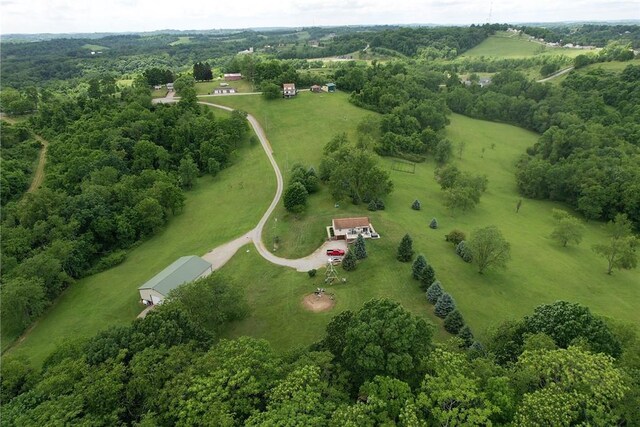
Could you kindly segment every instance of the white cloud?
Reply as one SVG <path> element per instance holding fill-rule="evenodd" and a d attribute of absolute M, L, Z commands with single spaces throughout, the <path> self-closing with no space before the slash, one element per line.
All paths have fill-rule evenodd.
<path fill-rule="evenodd" d="M 287 26 L 420 23 L 462 24 L 487 22 L 491 11 L 491 22 L 522 22 L 571 20 L 640 19 L 640 3 L 636 0 L 604 0 L 594 1 L 578 0 L 570 2 L 555 0 L 518 1 L 510 0 L 398 0 L 280 0 L 276 2 L 261 0 L 226 1 L 216 0 L 183 0 L 179 2 L 164 0 L 118 0 L 104 1 L 82 0 L 0 0 L 0 33 L 83 32 L 145 31 L 160 29 L 194 29 Z"/>

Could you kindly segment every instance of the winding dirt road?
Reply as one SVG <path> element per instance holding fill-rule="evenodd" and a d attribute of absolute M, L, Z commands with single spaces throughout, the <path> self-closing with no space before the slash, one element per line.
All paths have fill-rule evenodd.
<path fill-rule="evenodd" d="M 273 264 L 293 268 L 301 272 L 319 268 L 326 265 L 327 261 L 326 251 L 327 247 L 346 249 L 346 243 L 342 241 L 327 242 L 313 253 L 306 257 L 297 259 L 290 259 L 278 257 L 269 251 L 264 244 L 262 237 L 264 226 L 280 201 L 283 191 L 283 177 L 278 165 L 275 160 L 271 146 L 262 127 L 253 115 L 247 114 L 247 118 L 259 140 L 270 162 L 276 176 L 277 184 L 276 192 L 270 205 L 258 223 L 256 227 L 238 238 L 215 248 L 206 254 L 202 258 L 213 264 L 214 271 L 221 267 L 243 246 L 251 240 L 261 256 Z M 210 106 L 228 111 L 233 111 L 233 109 L 225 106 L 199 100 L 199 104 Z M 175 103 L 175 97 L 170 101 Z"/>

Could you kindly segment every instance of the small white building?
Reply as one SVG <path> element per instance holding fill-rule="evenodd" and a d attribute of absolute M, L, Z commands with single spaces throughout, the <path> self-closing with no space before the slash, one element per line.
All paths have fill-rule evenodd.
<path fill-rule="evenodd" d="M 355 240 L 360 233 L 365 238 L 379 238 L 379 235 L 375 231 L 368 217 L 354 217 L 352 218 L 333 218 L 331 226 L 327 227 L 328 237 L 332 240 L 345 240 L 348 242 Z"/>
<path fill-rule="evenodd" d="M 168 83 L 167 82 L 166 87 L 168 91 L 172 91 L 174 90 L 174 86 L 173 83 Z"/>
<path fill-rule="evenodd" d="M 283 84 L 283 97 L 288 98 L 295 96 L 297 93 L 297 91 L 294 83 L 287 83 Z"/>
<path fill-rule="evenodd" d="M 146 305 L 154 305 L 161 304 L 171 291 L 176 288 L 185 283 L 191 282 L 199 278 L 209 275 L 212 271 L 212 265 L 208 262 L 197 256 L 185 256 L 180 258 L 157 274 L 143 285 L 138 288 L 142 302 Z"/>
<path fill-rule="evenodd" d="M 218 88 L 214 88 L 214 91 L 213 89 L 212 94 L 231 94 L 236 93 L 236 89 L 232 87 L 220 87 Z"/>

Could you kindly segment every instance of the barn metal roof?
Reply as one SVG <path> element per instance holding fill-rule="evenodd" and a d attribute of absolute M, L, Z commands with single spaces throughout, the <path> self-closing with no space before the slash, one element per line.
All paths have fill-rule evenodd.
<path fill-rule="evenodd" d="M 197 256 L 184 256 L 174 262 L 137 289 L 152 289 L 165 296 L 173 289 L 183 284 L 194 280 L 204 273 L 208 269 L 212 267 L 210 263 Z"/>

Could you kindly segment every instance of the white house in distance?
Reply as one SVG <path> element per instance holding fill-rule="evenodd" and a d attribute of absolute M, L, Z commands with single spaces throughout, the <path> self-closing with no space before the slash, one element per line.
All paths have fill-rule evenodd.
<path fill-rule="evenodd" d="M 283 97 L 288 98 L 295 96 L 297 93 L 294 83 L 286 83 L 284 84 L 283 85 Z"/>
<path fill-rule="evenodd" d="M 354 241 L 357 237 L 359 233 L 365 238 L 379 238 L 379 235 L 375 231 L 368 217 L 355 217 L 353 218 L 333 218 L 331 226 L 327 227 L 328 236 L 330 240 L 347 240 L 347 242 Z"/>
<path fill-rule="evenodd" d="M 212 265 L 208 262 L 197 256 L 184 256 L 174 262 L 152 278 L 143 285 L 139 287 L 140 296 L 142 301 L 145 305 L 154 305 L 161 304 L 168 295 L 170 291 L 185 283 L 191 282 L 199 278 L 206 276 L 212 272 Z"/>

